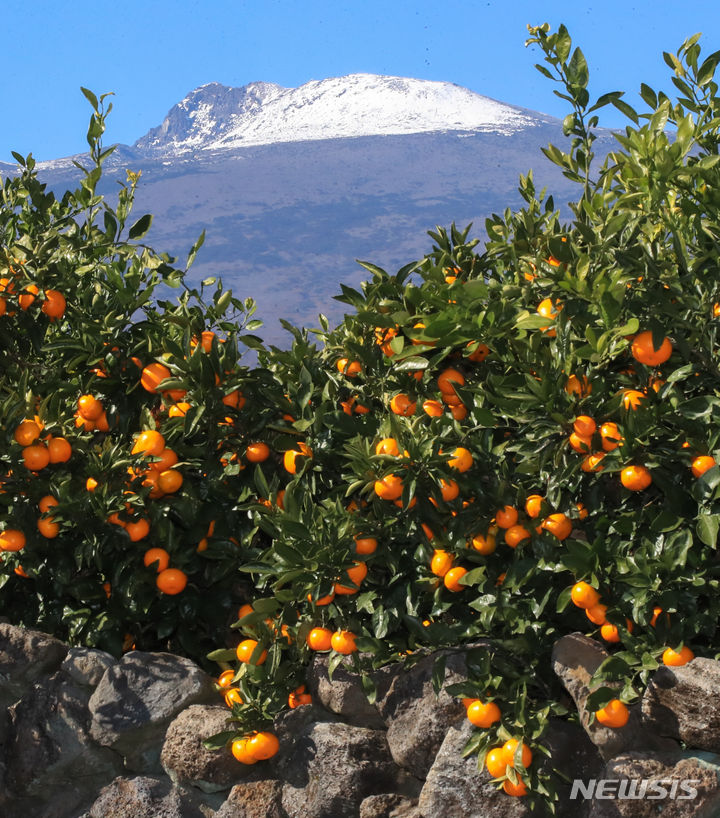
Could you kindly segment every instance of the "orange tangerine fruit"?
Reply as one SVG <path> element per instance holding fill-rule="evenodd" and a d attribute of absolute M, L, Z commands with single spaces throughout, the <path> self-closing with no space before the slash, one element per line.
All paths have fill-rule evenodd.
<path fill-rule="evenodd" d="M 631 347 L 631 351 L 634 358 L 639 362 L 648 366 L 656 367 L 668 360 L 672 353 L 672 345 L 670 341 L 667 337 L 663 338 L 659 348 L 655 349 L 653 341 L 653 336 L 651 331 L 646 331 L 640 333 L 634 337 Z"/>

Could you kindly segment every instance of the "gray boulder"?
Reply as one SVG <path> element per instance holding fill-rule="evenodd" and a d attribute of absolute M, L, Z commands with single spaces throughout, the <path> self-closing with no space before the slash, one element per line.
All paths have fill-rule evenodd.
<path fill-rule="evenodd" d="M 42 633 L 0 622 L 0 707 L 7 707 L 21 697 L 31 682 L 58 670 L 68 651 L 67 646 L 57 639 Z"/>
<path fill-rule="evenodd" d="M 96 687 L 107 669 L 117 663 L 117 659 L 107 652 L 97 649 L 71 647 L 61 665 L 61 669 L 73 679 L 78 684 Z"/>
<path fill-rule="evenodd" d="M 226 707 L 207 705 L 191 705 L 177 716 L 168 727 L 161 754 L 161 764 L 173 783 L 194 786 L 205 792 L 215 792 L 228 790 L 250 773 L 252 767 L 237 762 L 228 749 L 210 751 L 203 746 L 203 741 L 215 734 L 233 729 L 228 720 L 230 712 Z"/>
<path fill-rule="evenodd" d="M 703 753 L 647 753 L 635 752 L 620 755 L 609 762 L 601 778 L 615 783 L 605 785 L 604 797 L 593 799 L 589 814 L 590 818 L 655 818 L 659 813 L 665 818 L 716 818 L 720 813 L 720 756 Z M 660 792 L 649 787 L 650 782 L 662 783 L 665 797 L 647 797 Z M 690 786 L 696 790 L 694 797 L 688 797 Z M 643 797 L 627 797 L 633 794 Z"/>
<path fill-rule="evenodd" d="M 119 777 L 114 780 L 100 792 L 99 796 L 87 812 L 80 818 L 206 818 L 213 813 L 193 794 L 171 786 L 169 781 L 152 777 L 141 777 L 131 778 Z"/>
<path fill-rule="evenodd" d="M 424 658 L 409 668 L 395 673 L 386 693 L 378 698 L 377 707 L 387 726 L 387 739 L 394 761 L 416 777 L 422 779 L 426 777 L 449 728 L 465 718 L 465 709 L 461 701 L 452 697 L 443 690 L 436 696 L 432 683 L 433 668 L 437 658 L 444 654 L 446 663 L 444 681 L 445 686 L 467 680 L 467 669 L 463 653 L 434 653 Z"/>
<path fill-rule="evenodd" d="M 430 769 L 420 795 L 417 807 L 421 818 L 520 818 L 531 815 L 525 799 L 509 796 L 490 782 L 491 778 L 486 769 L 478 770 L 478 758 L 475 754 L 462 758 L 462 752 L 474 729 L 467 719 L 450 727 Z"/>
<path fill-rule="evenodd" d="M 258 780 L 242 783 L 234 786 L 225 802 L 213 818 L 288 818 L 282 807 L 282 783 L 274 780 Z"/>
<path fill-rule="evenodd" d="M 98 746 L 89 736 L 88 689 L 78 685 L 62 671 L 34 685 L 9 709 L 10 724 L 6 746 L 6 783 L 11 796 L 21 799 L 44 799 L 49 791 L 54 793 L 55 809 L 64 810 L 60 814 L 67 815 L 72 808 L 91 802 L 98 790 L 108 781 L 122 772 L 122 758 L 107 748 Z"/>
<path fill-rule="evenodd" d="M 704 658 L 696 658 L 685 666 L 679 667 L 662 666 L 653 675 L 642 698 L 642 714 L 644 723 L 659 734 L 681 740 L 691 747 L 720 752 L 720 702 L 718 696 L 720 689 L 720 662 Z"/>
<path fill-rule="evenodd" d="M 626 725 L 620 728 L 607 728 L 592 718 L 593 714 L 588 710 L 586 703 L 591 691 L 590 682 L 594 673 L 609 655 L 599 643 L 579 633 L 574 633 L 559 639 L 554 646 L 552 654 L 553 668 L 575 702 L 583 727 L 605 760 L 634 749 L 651 750 L 672 750 L 677 748 L 676 743 L 662 737 L 643 726 L 639 707 L 630 707 L 630 718 Z"/>
<path fill-rule="evenodd" d="M 381 794 L 366 797 L 360 805 L 359 818 L 421 818 L 417 808 L 417 799 L 412 799 L 400 794 Z"/>
<path fill-rule="evenodd" d="M 360 677 L 341 664 L 334 671 L 331 680 L 328 671 L 328 656 L 316 654 L 308 670 L 308 688 L 314 700 L 321 704 L 330 711 L 343 717 L 348 723 L 367 727 L 380 728 L 385 726 L 376 706 L 370 703 L 362 687 Z M 376 675 L 375 684 L 382 683 L 388 676 L 388 672 Z M 383 685 L 385 693 L 387 683 Z"/>
<path fill-rule="evenodd" d="M 131 651 L 107 670 L 89 700 L 91 718 L 91 735 L 98 743 L 110 747 L 124 756 L 126 769 L 144 772 L 160 772 L 159 757 L 165 732 L 171 720 L 190 704 L 218 702 L 212 679 L 190 660 L 169 654 Z"/>
<path fill-rule="evenodd" d="M 397 769 L 393 763 L 384 732 L 340 723 L 320 722 L 308 724 L 296 737 L 292 744 L 272 766 L 273 776 L 284 782 L 282 805 L 289 818 L 357 818 L 359 806 L 368 795 L 393 792 L 398 786 Z"/>

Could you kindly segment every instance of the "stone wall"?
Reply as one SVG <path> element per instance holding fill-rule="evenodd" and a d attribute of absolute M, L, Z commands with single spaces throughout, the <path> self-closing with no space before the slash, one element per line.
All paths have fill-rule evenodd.
<path fill-rule="evenodd" d="M 210 677 L 189 660 L 167 654 L 131 651 L 118 660 L 96 649 L 70 648 L 50 636 L 0 623 L 0 814 L 5 818 L 407 818 L 520 818 L 530 814 L 526 799 L 512 798 L 494 788 L 486 771 L 478 772 L 476 757 L 462 759 L 462 749 L 472 731 L 461 704 L 443 692 L 434 696 L 431 679 L 434 656 L 425 657 L 410 669 L 387 668 L 377 672 L 378 703 L 369 705 L 355 677 L 340 666 L 330 682 L 325 657 L 316 657 L 307 674 L 314 703 L 285 713 L 274 724 L 282 749 L 272 760 L 251 766 L 240 765 L 228 751 L 207 752 L 201 741 L 227 728 L 228 712 Z M 567 786 L 557 814 L 563 818 L 601 818 L 657 815 L 661 803 L 663 818 L 720 816 L 720 712 L 720 663 L 698 658 L 685 668 L 663 668 L 655 674 L 641 704 L 635 705 L 629 726 L 618 731 L 554 722 L 544 740 L 551 757 L 541 762 L 561 770 L 569 779 L 640 778 L 695 779 L 698 796 L 692 800 L 570 800 Z M 591 671 L 606 654 L 598 643 L 576 634 L 559 641 L 554 656 L 554 668 L 581 709 Z M 466 678 L 462 653 L 447 652 L 446 684 Z"/>

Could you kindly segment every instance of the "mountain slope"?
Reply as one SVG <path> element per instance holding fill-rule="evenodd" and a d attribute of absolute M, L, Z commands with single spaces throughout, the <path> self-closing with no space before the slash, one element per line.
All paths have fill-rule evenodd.
<path fill-rule="evenodd" d="M 577 189 L 539 151 L 549 142 L 562 146 L 566 143 L 559 120 L 496 102 L 450 84 L 359 75 L 289 89 L 263 82 L 235 90 L 215 83 L 198 88 L 172 109 L 164 123 L 131 146 L 119 146 L 106 164 L 100 190 L 112 199 L 128 168 L 141 172 L 134 214 L 154 213 L 154 224 L 145 241 L 183 261 L 198 235 L 205 229 L 207 238 L 190 273 L 191 282 L 217 275 L 240 296 L 256 298 L 259 316 L 267 323 L 261 334 L 274 344 L 287 341 L 276 319 L 285 318 L 306 326 L 316 326 L 319 311 L 334 321 L 342 317 L 344 307 L 333 299 L 341 281 L 356 286 L 367 276 L 355 259 L 371 261 L 391 272 L 431 250 L 427 230 L 454 222 L 461 228 L 472 222 L 471 237 L 483 238 L 486 217 L 523 204 L 517 189 L 518 176 L 533 167 L 537 188 L 547 187 L 559 205 L 577 197 Z M 78 173 L 70 158 L 42 164 L 42 176 L 57 192 L 77 183 Z M 601 132 L 595 146 L 599 155 L 610 149 L 612 135 Z"/>
<path fill-rule="evenodd" d="M 252 83 L 237 89 L 212 83 L 194 90 L 172 108 L 162 124 L 137 141 L 133 147 L 145 155 L 177 155 L 200 150 L 226 150 L 264 144 L 365 136 L 443 131 L 491 131 L 507 134 L 550 120 L 546 117 L 498 102 L 451 83 L 364 74 L 309 82 L 297 88 L 285 88 L 269 83 Z"/>

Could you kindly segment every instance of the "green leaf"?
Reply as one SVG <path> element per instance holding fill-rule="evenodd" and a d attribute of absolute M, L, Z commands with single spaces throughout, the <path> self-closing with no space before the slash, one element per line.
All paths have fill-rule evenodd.
<path fill-rule="evenodd" d="M 129 229 L 129 239 L 132 240 L 140 238 L 146 234 L 150 228 L 153 220 L 152 214 L 146 214 L 136 221 Z"/>
<path fill-rule="evenodd" d="M 225 748 L 229 741 L 233 740 L 238 735 L 238 731 L 224 731 L 216 734 L 203 741 L 203 746 L 210 751 L 215 751 Z"/>
<path fill-rule="evenodd" d="M 445 679 L 446 663 L 446 656 L 441 653 L 436 659 L 433 665 L 432 674 L 432 685 L 436 695 L 440 693 Z"/>
<path fill-rule="evenodd" d="M 98 99 L 94 93 L 88 89 L 81 86 L 80 90 L 86 98 L 90 103 L 94 111 L 98 112 L 99 106 Z"/>
<path fill-rule="evenodd" d="M 207 654 L 207 658 L 211 661 L 220 662 L 228 662 L 235 661 L 237 658 L 235 650 L 229 649 L 217 649 Z"/>
<path fill-rule="evenodd" d="M 193 263 L 199 250 L 204 243 L 205 239 L 205 230 L 203 230 L 198 238 L 194 244 L 193 244 L 189 253 L 185 269 L 187 273 Z"/>
<path fill-rule="evenodd" d="M 576 85 L 586 89 L 589 77 L 587 62 L 582 51 L 578 46 L 574 51 L 567 69 L 568 77 L 572 85 Z"/>
<path fill-rule="evenodd" d="M 698 536 L 702 542 L 715 549 L 717 542 L 718 530 L 720 526 L 720 519 L 717 515 L 711 514 L 703 514 L 698 517 L 696 529 Z"/>

